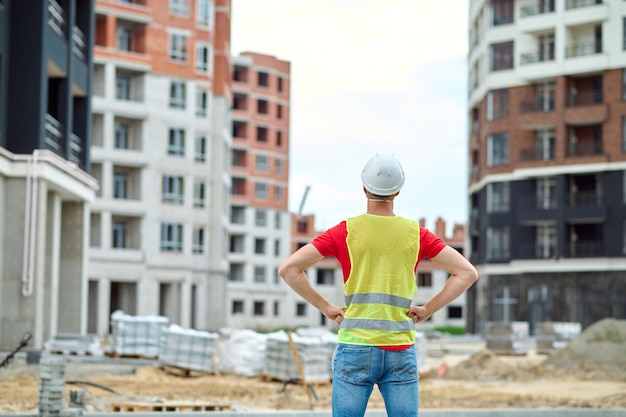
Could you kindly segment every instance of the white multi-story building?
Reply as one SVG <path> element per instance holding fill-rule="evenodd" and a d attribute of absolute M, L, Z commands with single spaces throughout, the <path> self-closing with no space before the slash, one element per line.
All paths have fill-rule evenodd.
<path fill-rule="evenodd" d="M 96 4 L 96 37 L 95 42 L 92 147 L 92 174 L 100 180 L 101 188 L 91 210 L 91 240 L 89 271 L 89 332 L 105 335 L 109 329 L 110 314 L 117 309 L 136 315 L 165 315 L 175 324 L 202 329 L 217 329 L 225 325 L 229 172 L 230 124 L 229 1 L 211 0 L 168 2 L 169 8 L 155 7 L 148 1 L 117 2 L 98 0 Z"/>

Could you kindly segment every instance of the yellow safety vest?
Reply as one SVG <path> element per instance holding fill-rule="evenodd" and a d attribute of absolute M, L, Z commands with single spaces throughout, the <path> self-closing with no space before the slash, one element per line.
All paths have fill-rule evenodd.
<path fill-rule="evenodd" d="M 397 216 L 381 216 L 365 214 L 346 220 L 347 234 L 347 244 L 351 265 L 350 273 L 344 287 L 346 311 L 340 327 L 338 341 L 342 343 L 373 346 L 395 346 L 415 343 L 415 327 L 412 319 L 406 315 L 417 289 L 414 272 L 418 257 L 420 245 L 420 230 L 418 222 Z"/>

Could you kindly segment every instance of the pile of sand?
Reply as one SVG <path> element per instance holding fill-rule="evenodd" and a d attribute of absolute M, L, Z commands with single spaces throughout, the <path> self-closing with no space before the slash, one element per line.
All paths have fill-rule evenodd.
<path fill-rule="evenodd" d="M 590 326 L 577 338 L 572 341 L 564 348 L 556 352 L 541 364 L 545 366 L 551 366 L 559 370 L 571 372 L 584 377 L 595 379 L 613 379 L 626 381 L 626 320 L 608 318 L 597 322 Z"/>
<path fill-rule="evenodd" d="M 512 363 L 499 359 L 495 353 L 488 349 L 482 349 L 471 356 L 467 359 L 448 369 L 445 373 L 445 377 L 453 379 L 470 380 L 478 380 L 523 379 L 531 375 L 533 369 L 517 366 Z"/>

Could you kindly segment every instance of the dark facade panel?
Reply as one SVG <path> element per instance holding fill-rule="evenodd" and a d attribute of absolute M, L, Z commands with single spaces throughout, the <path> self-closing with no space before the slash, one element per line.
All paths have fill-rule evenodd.
<path fill-rule="evenodd" d="M 91 126 L 91 86 L 94 15 L 94 0 L 38 0 L 20 1 L 10 0 L 4 12 L 8 24 L 0 29 L 5 31 L 4 41 L 9 47 L 0 44 L 1 57 L 0 70 L 7 85 L 0 84 L 0 131 L 5 139 L 0 143 L 12 152 L 26 155 L 37 149 L 49 149 L 67 159 L 74 161 L 84 170 L 89 169 L 89 142 Z"/>

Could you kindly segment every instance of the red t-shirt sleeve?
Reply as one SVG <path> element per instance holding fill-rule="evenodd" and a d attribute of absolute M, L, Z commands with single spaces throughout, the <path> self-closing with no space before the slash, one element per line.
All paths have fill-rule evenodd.
<path fill-rule="evenodd" d="M 345 239 L 347 234 L 346 223 L 347 222 L 343 221 L 342 222 L 324 232 L 318 236 L 311 242 L 324 257 L 332 256 L 337 257 L 339 250 L 339 244 L 343 243 L 345 246 Z"/>
<path fill-rule="evenodd" d="M 436 235 L 425 228 L 421 227 L 420 230 L 420 249 L 418 257 L 418 263 L 422 260 L 426 258 L 431 259 L 439 254 L 447 244 L 444 241 Z"/>

